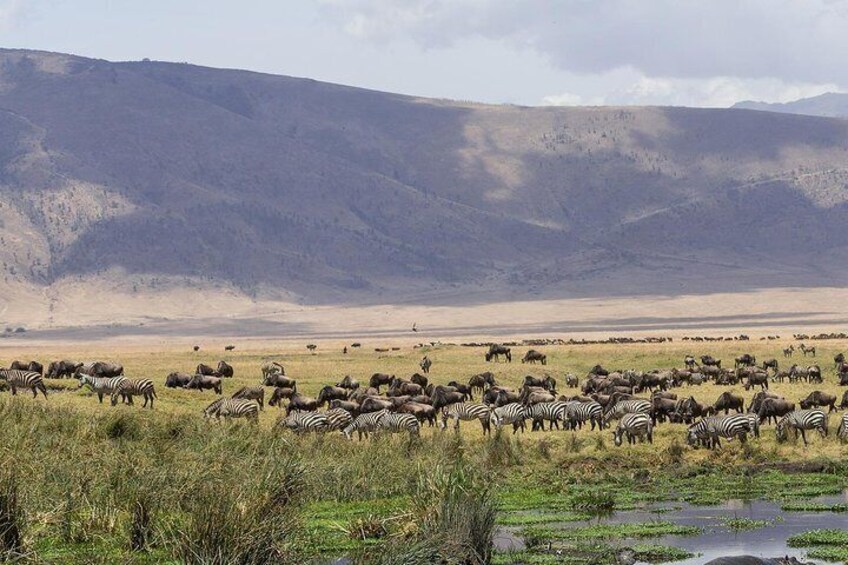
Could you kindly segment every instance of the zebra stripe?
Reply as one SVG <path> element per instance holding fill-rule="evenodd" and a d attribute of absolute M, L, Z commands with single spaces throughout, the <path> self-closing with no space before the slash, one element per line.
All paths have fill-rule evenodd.
<path fill-rule="evenodd" d="M 319 413 L 294 410 L 279 423 L 281 425 L 291 430 L 295 433 L 320 432 L 325 432 L 331 429 L 329 421 L 325 414 Z"/>
<path fill-rule="evenodd" d="M 13 395 L 17 395 L 17 388 L 27 388 L 31 389 L 34 399 L 39 391 L 41 391 L 45 399 L 47 398 L 47 390 L 44 384 L 42 376 L 38 373 L 30 371 L 18 370 L 8 370 L 2 369 L 0 372 L 0 379 L 6 380 Z"/>
<path fill-rule="evenodd" d="M 781 442 L 787 438 L 788 430 L 792 429 L 796 438 L 799 432 L 803 439 L 805 447 L 808 443 L 806 437 L 805 431 L 815 429 L 819 431 L 824 438 L 828 433 L 828 419 L 827 415 L 824 411 L 817 409 L 811 409 L 809 410 L 796 410 L 784 416 L 778 423 L 776 427 L 777 439 Z"/>
<path fill-rule="evenodd" d="M 751 415 L 738 414 L 707 417 L 689 427 L 686 441 L 693 446 L 699 444 L 714 448 L 720 447 L 720 438 L 732 439 L 737 437 L 743 442 L 747 439 L 747 433 L 752 432 Z"/>
<path fill-rule="evenodd" d="M 848 414 L 844 414 L 840 422 L 839 426 L 837 430 L 837 436 L 840 440 L 844 441 L 848 441 Z"/>
<path fill-rule="evenodd" d="M 614 439 L 615 445 L 620 446 L 622 443 L 622 437 L 626 434 L 629 445 L 637 442 L 637 438 L 640 443 L 645 437 L 652 445 L 653 428 L 653 424 L 650 416 L 643 413 L 630 413 L 622 416 L 614 433 Z"/>
<path fill-rule="evenodd" d="M 455 403 L 445 407 L 442 411 L 442 429 L 446 429 L 448 424 L 448 420 L 452 418 L 456 421 L 454 429 L 458 431 L 460 426 L 460 421 L 466 421 L 479 420 L 481 424 L 484 434 L 490 433 L 489 419 L 490 409 L 482 404 L 462 403 Z"/>
<path fill-rule="evenodd" d="M 348 424 L 342 431 L 347 438 L 351 439 L 352 434 L 355 430 L 358 435 L 358 439 L 362 439 L 363 435 L 367 437 L 369 432 L 375 432 L 379 428 L 380 420 L 388 414 L 387 410 L 383 409 L 378 411 L 358 415 L 350 424 Z"/>
<path fill-rule="evenodd" d="M 532 420 L 532 431 L 540 427 L 544 431 L 544 420 L 549 421 L 549 430 L 553 430 L 554 426 L 559 430 L 559 421 L 564 421 L 568 402 L 556 401 L 535 404 L 525 408 L 525 418 Z"/>
<path fill-rule="evenodd" d="M 513 424 L 513 433 L 517 432 L 519 428 L 524 432 L 525 430 L 525 411 L 523 406 L 519 403 L 513 402 L 497 408 L 493 409 L 490 414 L 490 421 L 498 431 L 506 424 Z"/>
<path fill-rule="evenodd" d="M 235 392 L 231 398 L 236 399 L 254 400 L 258 403 L 260 410 L 264 410 L 264 401 L 265 391 L 263 386 L 245 386 Z"/>
<path fill-rule="evenodd" d="M 325 412 L 324 415 L 328 422 L 330 430 L 342 430 L 353 421 L 353 416 L 346 410 L 342 408 L 334 408 Z"/>
<path fill-rule="evenodd" d="M 143 408 L 147 406 L 149 401 L 151 410 L 153 407 L 153 402 L 156 395 L 153 381 L 149 379 L 132 379 L 124 378 L 122 381 L 118 382 L 112 392 L 111 399 L 112 406 L 116 406 L 119 395 L 128 405 L 133 405 L 133 396 L 139 395 L 144 398 Z"/>
<path fill-rule="evenodd" d="M 87 385 L 91 391 L 97 394 L 100 403 L 102 403 L 104 395 L 109 395 L 110 397 L 120 382 L 121 382 L 126 378 L 122 376 L 110 378 L 100 378 L 82 374 L 79 379 L 79 389 Z"/>
<path fill-rule="evenodd" d="M 227 418 L 248 418 L 254 421 L 258 421 L 259 409 L 259 405 L 254 400 L 221 398 L 211 403 L 204 411 L 204 416 L 209 417 L 215 416 L 217 420 L 222 417 Z"/>
<path fill-rule="evenodd" d="M 582 425 L 588 421 L 591 423 L 591 429 L 594 431 L 596 423 L 600 430 L 604 427 L 603 409 L 601 405 L 593 400 L 588 402 L 569 402 L 565 415 L 571 429 L 574 430 L 578 428 L 582 429 Z"/>
<path fill-rule="evenodd" d="M 412 436 L 418 436 L 420 433 L 420 423 L 414 415 L 406 413 L 388 413 L 379 421 L 378 428 L 381 431 L 387 431 L 390 433 L 408 432 Z"/>
<path fill-rule="evenodd" d="M 652 410 L 652 406 L 650 401 L 643 399 L 631 399 L 629 400 L 623 400 L 618 402 L 612 407 L 607 410 L 603 417 L 604 423 L 608 423 L 610 420 L 617 419 L 628 413 L 640 413 L 651 414 Z"/>

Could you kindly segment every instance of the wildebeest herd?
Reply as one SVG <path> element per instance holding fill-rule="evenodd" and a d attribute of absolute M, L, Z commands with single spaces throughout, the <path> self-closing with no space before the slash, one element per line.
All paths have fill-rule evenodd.
<path fill-rule="evenodd" d="M 518 389 L 499 384 L 490 370 L 442 385 L 432 382 L 428 373 L 434 361 L 426 356 L 419 364 L 424 373 L 416 373 L 407 379 L 376 372 L 363 384 L 349 375 L 321 388 L 315 398 L 303 394 L 280 362 L 272 361 L 261 364 L 261 378 L 256 385 L 241 387 L 229 397 L 223 397 L 223 380 L 234 377 L 234 367 L 222 360 L 215 367 L 200 363 L 193 373 L 173 372 L 165 377 L 164 387 L 212 391 L 221 396 L 202 411 L 206 417 L 256 419 L 265 405 L 266 386 L 271 390 L 267 405 L 286 409 L 277 425 L 297 433 L 339 431 L 348 437 L 366 437 L 373 432 L 403 432 L 417 437 L 423 425 L 446 429 L 453 419 L 453 428 L 458 431 L 462 421 L 478 421 L 485 435 L 509 425 L 516 432 L 549 430 L 611 429 L 615 444 L 653 442 L 654 428 L 665 423 L 686 423 L 686 442 L 693 447 L 719 448 L 723 439 L 759 438 L 762 426 L 774 424 L 777 440 L 785 440 L 790 434 L 808 443 L 807 432 L 816 431 L 826 438 L 829 431 L 829 414 L 848 407 L 848 389 L 840 398 L 818 389 L 799 399 L 787 399 L 769 391 L 769 382 L 824 383 L 820 365 L 793 364 L 783 371 L 777 359 L 758 360 L 749 353 L 735 357 L 732 370 L 710 355 L 684 357 L 682 367 L 644 372 L 630 369 L 608 370 L 598 363 L 581 379 L 570 373 L 563 377 L 563 386 L 571 392 L 561 395 L 554 376 L 526 376 Z M 144 400 L 143 406 L 152 408 L 157 395 L 152 379 L 126 377 L 122 365 L 100 361 L 85 363 L 57 360 L 45 367 L 36 361 L 12 363 L 9 369 L 0 369 L 0 379 L 5 380 L 13 395 L 21 388 L 48 398 L 44 378 L 74 378 L 97 395 L 100 404 L 107 394 L 113 406 L 120 400 L 131 406 L 136 395 Z M 720 393 L 713 404 L 702 404 L 685 391 L 708 382 L 721 386 L 740 385 L 754 394 L 747 400 L 729 390 Z M 485 354 L 485 360 L 512 362 L 511 348 L 492 344 Z M 842 353 L 834 358 L 839 386 L 848 386 L 848 366 Z M 532 348 L 522 358 L 522 363 L 547 364 L 547 355 Z M 848 442 L 848 413 L 839 418 L 836 436 Z M 802 346 L 804 354 L 815 349 Z"/>

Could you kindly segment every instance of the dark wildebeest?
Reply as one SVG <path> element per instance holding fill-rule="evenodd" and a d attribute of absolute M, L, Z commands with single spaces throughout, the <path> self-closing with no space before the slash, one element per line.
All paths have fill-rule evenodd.
<path fill-rule="evenodd" d="M 415 395 L 422 394 L 425 388 L 418 384 L 398 379 L 395 379 L 389 387 L 387 394 L 389 396 Z"/>
<path fill-rule="evenodd" d="M 499 394 L 501 390 L 505 390 L 512 394 L 514 399 L 513 401 L 517 403 L 519 394 L 512 389 L 508 387 L 502 387 L 497 385 L 491 387 L 486 390 L 484 394 L 482 399 L 484 404 L 489 405 L 495 405 L 497 402 Z"/>
<path fill-rule="evenodd" d="M 318 405 L 321 406 L 333 400 L 347 400 L 349 393 L 348 389 L 337 387 L 330 385 L 325 385 L 319 392 L 317 399 Z"/>
<path fill-rule="evenodd" d="M 838 368 L 841 364 L 845 362 L 845 357 L 844 353 L 839 352 L 834 358 L 834 362 L 836 367 Z"/>
<path fill-rule="evenodd" d="M 235 346 L 233 345 L 228 345 L 224 347 L 225 351 L 233 351 L 235 348 Z"/>
<path fill-rule="evenodd" d="M 175 372 L 171 372 L 166 378 L 165 387 L 170 388 L 182 388 L 190 382 L 193 376 L 187 373 Z"/>
<path fill-rule="evenodd" d="M 456 381 L 450 381 L 447 385 L 453 387 L 459 392 L 465 395 L 467 399 L 474 400 L 473 394 L 473 390 L 470 385 L 462 384 Z"/>
<path fill-rule="evenodd" d="M 839 386 L 848 386 L 848 365 L 842 365 L 844 366 L 846 370 L 841 371 L 838 373 L 839 377 Z"/>
<path fill-rule="evenodd" d="M 290 399 L 297 392 L 291 388 L 285 388 L 275 387 L 274 391 L 271 397 L 268 402 L 269 406 L 277 406 L 282 409 L 282 401 L 285 399 Z"/>
<path fill-rule="evenodd" d="M 761 405 L 764 400 L 769 398 L 778 399 L 783 399 L 783 397 L 773 393 L 766 391 L 762 391 L 754 394 L 750 403 L 748 407 L 747 412 L 752 413 L 758 413 Z"/>
<path fill-rule="evenodd" d="M 348 411 L 351 415 L 356 416 L 360 413 L 360 407 L 359 403 L 354 401 L 348 400 L 344 401 L 342 400 L 331 400 L 329 406 L 332 409 L 339 408 Z"/>
<path fill-rule="evenodd" d="M 511 352 L 510 348 L 501 345 L 491 344 L 489 349 L 485 355 L 485 360 L 488 362 L 493 360 L 499 361 L 501 355 L 505 356 L 507 362 L 511 362 Z"/>
<path fill-rule="evenodd" d="M 43 376 L 44 368 L 42 364 L 36 361 L 29 361 L 28 363 L 22 362 L 16 360 L 12 362 L 10 366 L 10 370 L 19 370 L 38 373 L 38 374 Z"/>
<path fill-rule="evenodd" d="M 757 370 L 747 370 L 746 373 L 742 373 L 740 376 L 747 377 L 744 387 L 746 391 L 755 386 L 760 386 L 762 390 L 766 390 L 769 388 L 768 377 L 767 373 Z"/>
<path fill-rule="evenodd" d="M 844 409 L 848 408 L 848 391 L 845 391 L 841 400 L 841 402 L 839 406 L 840 409 Z"/>
<path fill-rule="evenodd" d="M 366 398 L 372 396 L 376 397 L 379 396 L 379 392 L 376 388 L 370 387 L 361 387 L 351 392 L 349 396 L 349 400 L 355 401 L 360 403 Z"/>
<path fill-rule="evenodd" d="M 420 422 L 427 421 L 431 427 L 434 426 L 436 419 L 436 409 L 431 405 L 414 402 L 408 402 L 397 408 L 396 412 L 412 414 Z"/>
<path fill-rule="evenodd" d="M 79 368 L 83 367 L 83 363 L 75 363 L 71 361 L 63 360 L 59 361 L 54 361 L 49 364 L 47 374 L 47 378 L 69 378 L 73 376 Z"/>
<path fill-rule="evenodd" d="M 201 363 L 196 367 L 195 373 L 201 375 L 220 377 L 220 374 L 212 367 L 208 365 Z"/>
<path fill-rule="evenodd" d="M 695 419 L 705 416 L 712 407 L 706 407 L 694 399 L 691 395 L 688 399 L 684 399 L 678 402 L 676 410 L 682 417 L 685 423 L 689 424 L 693 423 Z"/>
<path fill-rule="evenodd" d="M 536 386 L 541 387 L 548 391 L 555 393 L 556 391 L 556 380 L 547 374 L 545 377 L 534 377 L 529 375 L 524 378 L 522 386 L 526 387 L 531 386 Z"/>
<path fill-rule="evenodd" d="M 799 402 L 801 409 L 809 409 L 815 407 L 822 407 L 826 406 L 829 407 L 828 413 L 836 410 L 835 404 L 837 399 L 836 395 L 831 395 L 818 390 L 813 392 L 812 392 L 803 400 Z"/>
<path fill-rule="evenodd" d="M 187 389 L 204 390 L 214 390 L 215 393 L 222 394 L 222 383 L 220 378 L 214 376 L 198 374 L 195 374 L 183 388 Z"/>
<path fill-rule="evenodd" d="M 651 412 L 651 416 L 653 424 L 656 425 L 657 421 L 663 422 L 667 419 L 671 419 L 672 415 L 677 412 L 677 403 L 675 400 L 663 398 L 658 396 L 653 396 L 651 400 L 652 409 Z"/>
<path fill-rule="evenodd" d="M 760 404 L 757 413 L 760 422 L 770 423 L 773 418 L 775 424 L 785 415 L 795 410 L 795 404 L 781 398 L 765 398 Z"/>
<path fill-rule="evenodd" d="M 529 363 L 534 364 L 538 362 L 542 364 L 542 365 L 546 365 L 546 355 L 534 349 L 529 349 L 525 354 L 521 361 L 523 363 Z"/>
<path fill-rule="evenodd" d="M 812 365 L 807 368 L 807 372 L 808 382 L 813 383 L 823 383 L 821 368 L 817 365 Z"/>
<path fill-rule="evenodd" d="M 756 365 L 756 359 L 752 354 L 745 353 L 735 358 L 735 368 L 744 367 L 750 367 Z"/>
<path fill-rule="evenodd" d="M 236 399 L 253 400 L 258 403 L 260 410 L 264 410 L 264 401 L 265 393 L 264 388 L 257 386 L 244 386 L 236 391 L 231 398 Z"/>
<path fill-rule="evenodd" d="M 420 366 L 424 374 L 429 374 L 429 371 L 432 364 L 432 361 L 426 356 L 425 355 L 420 363 Z"/>
<path fill-rule="evenodd" d="M 702 355 L 701 358 L 701 365 L 706 366 L 713 366 L 721 368 L 721 359 L 716 359 L 710 355 Z"/>
<path fill-rule="evenodd" d="M 90 369 L 90 375 L 95 377 L 104 378 L 113 378 L 124 374 L 124 369 L 123 365 L 104 362 L 95 362 Z"/>
<path fill-rule="evenodd" d="M 478 389 L 482 393 L 488 385 L 490 387 L 496 386 L 494 374 L 489 371 L 472 376 L 469 380 L 469 386 L 473 389 Z"/>
<path fill-rule="evenodd" d="M 375 388 L 379 390 L 380 386 L 385 385 L 391 385 L 396 376 L 380 373 L 374 373 L 371 377 L 369 381 L 369 386 Z"/>
<path fill-rule="evenodd" d="M 360 382 L 349 375 L 346 375 L 336 386 L 350 390 L 357 390 L 360 386 Z"/>
<path fill-rule="evenodd" d="M 589 371 L 591 375 L 604 376 L 609 376 L 609 371 L 599 364 L 597 364 Z"/>
<path fill-rule="evenodd" d="M 427 387 L 429 383 L 429 379 L 425 376 L 418 373 L 416 373 L 411 376 L 410 381 L 415 384 L 419 385 L 423 388 Z"/>
<path fill-rule="evenodd" d="M 377 412 L 384 409 L 388 409 L 392 407 L 392 402 L 383 398 L 375 397 L 366 397 L 360 404 L 360 413 L 362 414 L 366 413 Z"/>
<path fill-rule="evenodd" d="M 291 412 L 295 410 L 308 411 L 312 412 L 317 410 L 319 406 L 318 400 L 298 393 L 295 393 L 290 397 L 288 406 L 286 408 L 286 416 L 290 415 Z"/>
<path fill-rule="evenodd" d="M 686 355 L 684 358 L 684 364 L 687 368 L 687 369 L 691 371 L 694 370 L 696 361 L 694 356 L 690 355 Z"/>
<path fill-rule="evenodd" d="M 274 373 L 265 376 L 263 380 L 263 386 L 271 386 L 279 388 L 289 388 L 296 392 L 297 390 L 296 380 L 279 373 Z"/>
<path fill-rule="evenodd" d="M 193 351 L 196 352 L 198 352 L 200 350 L 200 346 L 198 345 L 194 345 L 193 347 Z"/>
<path fill-rule="evenodd" d="M 766 371 L 769 369 L 773 370 L 776 375 L 779 369 L 779 361 L 775 358 L 771 358 L 763 361 L 762 369 Z"/>
<path fill-rule="evenodd" d="M 235 375 L 234 374 L 233 367 L 224 361 L 220 360 L 217 367 L 217 372 L 220 377 L 231 378 Z"/>
<path fill-rule="evenodd" d="M 725 391 L 717 399 L 713 406 L 713 410 L 717 413 L 723 410 L 725 414 L 728 414 L 729 410 L 734 410 L 738 413 L 742 413 L 744 402 L 743 397 L 734 395 L 730 391 Z"/>
<path fill-rule="evenodd" d="M 570 388 L 577 388 L 579 385 L 579 380 L 574 374 L 569 373 L 564 376 L 565 385 Z"/>

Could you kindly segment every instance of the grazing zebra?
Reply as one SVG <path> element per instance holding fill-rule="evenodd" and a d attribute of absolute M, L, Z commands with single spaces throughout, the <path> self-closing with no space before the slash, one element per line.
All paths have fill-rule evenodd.
<path fill-rule="evenodd" d="M 355 430 L 358 435 L 358 439 L 362 440 L 363 434 L 366 438 L 370 432 L 376 432 L 379 427 L 381 419 L 388 415 L 388 411 L 384 409 L 378 411 L 361 414 L 343 429 L 342 432 L 348 439 L 351 439 L 352 434 Z"/>
<path fill-rule="evenodd" d="M 687 441 L 691 446 L 696 447 L 699 443 L 713 449 L 721 447 L 720 438 L 738 438 L 743 443 L 747 440 L 747 435 L 751 430 L 751 421 L 747 415 L 737 414 L 713 416 L 703 419 L 699 422 L 690 426 L 688 430 Z"/>
<path fill-rule="evenodd" d="M 262 386 L 244 386 L 234 393 L 231 398 L 236 399 L 243 399 L 254 400 L 258 403 L 260 411 L 264 409 L 264 399 L 265 391 Z"/>
<path fill-rule="evenodd" d="M 448 424 L 448 420 L 452 418 L 456 420 L 454 428 L 458 432 L 460 425 L 460 421 L 465 421 L 480 420 L 484 435 L 489 434 L 491 430 L 489 419 L 490 409 L 482 404 L 462 403 L 455 403 L 445 407 L 441 412 L 442 416 L 442 430 L 446 429 Z"/>
<path fill-rule="evenodd" d="M 567 407 L 569 403 L 561 401 L 555 401 L 553 402 L 542 402 L 525 408 L 525 418 L 532 420 L 532 425 L 531 430 L 535 432 L 538 428 L 544 431 L 544 420 L 549 421 L 549 430 L 553 430 L 554 426 L 559 430 L 559 421 L 564 421 Z"/>
<path fill-rule="evenodd" d="M 12 370 L 0 369 L 0 379 L 6 380 L 10 388 L 12 395 L 17 395 L 17 388 L 30 388 L 35 399 L 39 390 L 47 399 L 47 390 L 44 384 L 42 376 L 38 373 L 30 371 L 18 370 Z"/>
<path fill-rule="evenodd" d="M 220 398 L 209 405 L 204 411 L 204 417 L 210 417 L 215 416 L 216 419 L 225 418 L 246 418 L 250 419 L 254 422 L 258 422 L 259 404 L 252 400 L 242 399 Z"/>
<path fill-rule="evenodd" d="M 88 386 L 91 391 L 97 394 L 100 403 L 102 404 L 104 395 L 108 394 L 110 397 L 119 383 L 126 378 L 122 376 L 110 378 L 102 378 L 81 374 L 80 376 L 78 389 L 84 386 Z"/>
<path fill-rule="evenodd" d="M 614 406 L 608 408 L 603 417 L 603 421 L 606 425 L 610 420 L 619 418 L 625 414 L 630 413 L 639 413 L 652 414 L 652 406 L 650 401 L 643 399 L 631 399 L 617 402 Z"/>
<path fill-rule="evenodd" d="M 596 424 L 599 430 L 604 428 L 603 409 L 599 403 L 595 401 L 579 402 L 568 403 L 565 417 L 569 426 L 573 431 L 581 427 L 587 421 L 591 423 L 591 429 L 594 431 Z"/>
<path fill-rule="evenodd" d="M 378 431 L 387 431 L 390 433 L 408 432 L 411 438 L 420 436 L 420 423 L 414 415 L 407 413 L 387 413 L 384 417 L 380 419 L 378 426 Z"/>
<path fill-rule="evenodd" d="M 116 406 L 119 395 L 128 405 L 133 405 L 133 396 L 138 395 L 143 396 L 144 400 L 143 407 L 146 407 L 149 401 L 151 410 L 153 407 L 153 402 L 156 395 L 153 381 L 149 379 L 130 379 L 126 378 L 115 385 L 111 395 L 111 405 Z"/>
<path fill-rule="evenodd" d="M 837 436 L 840 440 L 844 441 L 848 441 L 848 414 L 844 414 L 840 422 L 839 426 L 837 430 Z"/>
<path fill-rule="evenodd" d="M 634 444 L 638 441 L 641 442 L 646 438 L 649 443 L 653 444 L 653 424 L 649 415 L 642 413 L 629 413 L 622 416 L 616 429 L 613 433 L 615 446 L 621 446 L 623 436 L 627 435 L 628 444 Z"/>
<path fill-rule="evenodd" d="M 350 412 L 342 408 L 333 408 L 323 413 L 328 422 L 330 430 L 342 430 L 353 421 L 353 417 Z"/>
<path fill-rule="evenodd" d="M 789 428 L 792 429 L 796 440 L 799 431 L 806 447 L 808 445 L 805 432 L 807 430 L 817 429 L 824 438 L 828 433 L 828 419 L 827 415 L 824 411 L 817 409 L 811 410 L 796 410 L 784 416 L 778 423 L 776 427 L 776 431 L 778 440 L 782 441 L 786 440 Z"/>
<path fill-rule="evenodd" d="M 331 425 L 329 420 L 326 415 L 322 413 L 302 411 L 297 410 L 292 412 L 277 424 L 297 433 L 318 432 L 325 432 L 331 429 Z"/>
<path fill-rule="evenodd" d="M 523 406 L 517 402 L 513 402 L 493 409 L 490 414 L 490 423 L 494 425 L 497 430 L 501 429 L 504 424 L 512 424 L 513 428 L 513 434 L 517 433 L 519 428 L 524 432 L 526 428 L 525 425 L 525 410 Z"/>
<path fill-rule="evenodd" d="M 742 413 L 741 416 L 747 419 L 749 427 L 749 432 L 753 434 L 755 438 L 760 438 L 760 422 L 759 415 L 754 413 Z"/>

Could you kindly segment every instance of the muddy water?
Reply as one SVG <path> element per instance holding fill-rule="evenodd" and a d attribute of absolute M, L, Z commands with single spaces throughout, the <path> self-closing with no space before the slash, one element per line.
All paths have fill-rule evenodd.
<path fill-rule="evenodd" d="M 720 505 L 707 507 L 690 505 L 685 503 L 660 505 L 638 510 L 618 512 L 609 517 L 590 522 L 576 522 L 549 526 L 566 528 L 583 526 L 593 523 L 633 523 L 659 520 L 702 528 L 703 532 L 696 536 L 665 536 L 642 541 L 682 548 L 698 556 L 674 563 L 678 565 L 700 565 L 720 556 L 747 554 L 762 557 L 794 556 L 817 563 L 826 562 L 806 559 L 804 548 L 789 548 L 785 541 L 791 536 L 811 529 L 828 528 L 848 528 L 848 514 L 824 512 L 783 512 L 779 504 L 758 500 L 752 501 L 730 500 Z M 522 540 L 514 534 L 518 530 L 503 528 L 496 535 L 495 546 L 502 551 L 523 549 Z M 753 530 L 734 532 L 726 527 L 725 521 L 734 518 L 769 521 L 767 526 Z M 840 495 L 819 497 L 809 501 L 828 504 L 848 503 L 848 489 Z M 655 510 L 662 508 L 667 510 L 661 513 Z M 612 540 L 618 542 L 633 540 Z"/>

